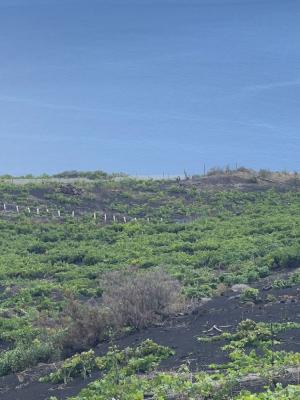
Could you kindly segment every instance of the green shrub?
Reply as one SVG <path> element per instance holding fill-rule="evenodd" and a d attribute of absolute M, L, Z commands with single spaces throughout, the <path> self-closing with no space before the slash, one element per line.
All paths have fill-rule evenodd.
<path fill-rule="evenodd" d="M 88 352 L 84 352 L 77 354 L 70 358 L 64 361 L 61 365 L 56 371 L 45 377 L 40 379 L 41 382 L 63 383 L 67 383 L 75 377 L 80 376 L 84 379 L 91 375 L 92 371 L 95 369 L 96 365 L 95 359 L 95 355 L 93 350 L 89 350 Z"/>
<path fill-rule="evenodd" d="M 290 246 L 277 251 L 274 255 L 274 264 L 282 268 L 295 268 L 300 266 L 300 247 L 298 246 Z"/>
<path fill-rule="evenodd" d="M 47 362 L 53 358 L 54 354 L 57 354 L 57 350 L 54 348 L 53 344 L 49 343 L 42 342 L 35 338 L 32 343 L 24 344 L 18 344 L 14 349 L 3 352 L 0 356 L 0 376 L 6 375 L 13 372 L 18 372 L 23 370 L 28 367 L 33 366 L 40 362 Z"/>
<path fill-rule="evenodd" d="M 137 347 L 133 348 L 129 347 L 123 350 L 119 350 L 116 346 L 110 347 L 108 352 L 103 357 L 96 357 L 93 350 L 77 354 L 61 363 L 57 370 L 40 379 L 40 382 L 67 383 L 75 377 L 81 376 L 84 380 L 91 374 L 93 370 L 98 369 L 103 373 L 108 374 L 116 374 L 130 376 L 136 373 L 144 373 L 154 369 L 162 360 L 167 358 L 174 354 L 168 347 L 161 346 L 150 340 L 146 340 Z"/>
<path fill-rule="evenodd" d="M 247 288 L 241 295 L 241 301 L 245 302 L 250 301 L 256 302 L 258 300 L 259 296 L 259 290 L 255 288 Z"/>

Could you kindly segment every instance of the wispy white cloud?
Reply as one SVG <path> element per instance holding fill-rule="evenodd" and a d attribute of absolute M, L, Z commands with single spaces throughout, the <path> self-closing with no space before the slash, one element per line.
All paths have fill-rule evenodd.
<path fill-rule="evenodd" d="M 259 92 L 272 90 L 282 88 L 300 86 L 300 77 L 296 79 L 287 81 L 278 81 L 254 85 L 246 87 L 245 90 L 249 92 Z"/>
<path fill-rule="evenodd" d="M 200 125 L 205 125 L 206 129 L 210 126 L 212 130 L 218 130 L 223 129 L 225 125 L 235 125 L 243 127 L 259 128 L 274 131 L 278 129 L 275 126 L 265 121 L 245 120 L 241 120 L 226 118 L 218 118 L 212 119 L 198 113 L 165 113 L 167 112 L 159 113 L 154 112 L 150 113 L 143 111 L 136 111 L 107 107 L 98 106 L 92 107 L 86 107 L 78 105 L 62 104 L 57 103 L 57 104 L 29 98 L 22 98 L 11 96 L 0 96 L 0 102 L 23 104 L 35 107 L 59 111 L 68 111 L 80 114 L 85 118 L 94 117 L 99 117 L 100 114 L 113 115 L 117 117 L 136 118 L 166 122 L 167 121 L 178 121 L 194 123 Z"/>
<path fill-rule="evenodd" d="M 88 111 L 95 110 L 97 109 L 85 108 L 81 107 L 72 105 L 67 105 L 50 103 L 37 100 L 29 98 L 25 98 L 12 96 L 0 96 L 0 102 L 13 103 L 25 104 L 37 107 L 39 107 L 57 110 L 61 110 L 80 111 Z"/>
<path fill-rule="evenodd" d="M 28 1 L 20 0 L 1 0 L 0 3 L 0 7 L 18 7 L 22 6 L 28 7 L 26 6 L 45 5 L 51 5 L 51 2 L 53 5 L 53 1 L 59 2 L 57 1 L 59 0 L 26 0 Z"/>

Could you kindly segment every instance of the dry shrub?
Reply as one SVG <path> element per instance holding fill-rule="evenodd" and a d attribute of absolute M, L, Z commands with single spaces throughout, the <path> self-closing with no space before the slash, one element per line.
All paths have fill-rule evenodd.
<path fill-rule="evenodd" d="M 81 303 L 77 300 L 70 298 L 68 302 L 63 316 L 61 320 L 61 325 L 67 328 L 64 335 L 63 335 L 61 344 L 65 351 L 77 351 L 89 348 L 97 344 L 100 340 L 105 338 L 109 331 L 110 327 L 109 323 L 111 319 L 108 311 L 104 308 L 98 305 L 84 304 Z"/>
<path fill-rule="evenodd" d="M 65 355 L 76 351 L 80 351 L 94 346 L 100 341 L 128 326 L 137 329 L 146 327 L 163 320 L 167 316 L 173 315 L 186 309 L 187 305 L 180 286 L 179 282 L 160 270 L 142 272 L 137 269 L 131 268 L 124 271 L 117 271 L 105 274 L 100 286 L 104 288 L 102 301 L 93 303 L 83 303 L 68 295 L 66 308 L 57 323 L 59 328 L 65 330 L 59 344 L 63 350 Z"/>
<path fill-rule="evenodd" d="M 186 307 L 185 300 L 181 292 L 181 287 L 178 281 L 177 281 L 161 270 L 157 270 L 148 272 L 140 272 L 136 269 L 131 268 L 125 271 L 118 271 L 107 274 L 104 280 L 104 285 L 103 304 L 109 311 L 112 317 L 113 325 L 119 327 L 130 326 L 137 329 L 143 328 L 160 321 L 167 316 L 178 313 Z"/>
<path fill-rule="evenodd" d="M 228 288 L 224 283 L 219 283 L 217 287 L 216 294 L 217 292 L 217 295 L 221 296 L 225 294 L 227 292 Z"/>

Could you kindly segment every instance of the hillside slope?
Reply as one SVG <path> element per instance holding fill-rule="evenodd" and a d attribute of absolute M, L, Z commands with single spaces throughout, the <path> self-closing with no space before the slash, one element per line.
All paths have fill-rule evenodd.
<path fill-rule="evenodd" d="M 222 355 L 221 346 L 207 343 L 197 345 L 196 335 L 208 330 L 214 337 L 224 332 L 232 334 L 247 317 L 260 322 L 282 324 L 282 347 L 283 352 L 298 351 L 299 321 L 300 245 L 300 187 L 298 174 L 256 173 L 246 170 L 228 172 L 216 171 L 208 176 L 173 180 L 140 180 L 124 177 L 101 176 L 93 180 L 87 178 L 72 180 L 33 179 L 24 183 L 2 180 L 0 186 L 0 202 L 4 203 L 0 218 L 1 238 L 0 247 L 0 373 L 3 377 L 0 386 L 3 400 L 31 398 L 25 394 L 38 390 L 37 400 L 43 399 L 53 385 L 35 382 L 44 373 L 44 367 L 35 367 L 40 363 L 47 363 L 47 370 L 55 370 L 55 363 L 77 352 L 95 348 L 97 354 L 104 354 L 108 345 L 95 346 L 104 341 L 115 339 L 120 346 L 134 346 L 149 337 L 163 345 L 175 348 L 177 354 L 164 363 L 165 368 L 176 367 L 183 361 L 206 371 L 210 362 L 224 363 L 230 355 Z M 62 399 L 77 393 L 85 383 L 77 377 L 60 391 L 56 386 L 56 395 Z M 268 327 L 272 334 L 267 343 L 260 344 L 261 336 L 255 345 L 266 350 L 264 362 L 272 368 L 275 359 L 264 345 L 270 343 L 274 352 L 273 328 Z M 275 353 L 282 365 L 298 365 L 298 355 Z M 240 367 L 244 374 L 255 372 L 254 363 L 246 358 L 247 353 L 239 353 L 240 361 L 249 367 Z M 108 399 L 102 380 L 97 396 L 91 391 L 85 399 Z M 30 367 L 28 382 L 17 389 L 18 373 Z M 237 284 L 251 285 L 244 294 L 230 291 Z M 131 380 L 128 398 L 133 398 L 134 384 Z M 236 369 L 236 364 L 229 366 L 230 371 Z M 177 337 L 179 333 L 190 340 Z M 151 383 L 141 382 L 145 387 Z"/>

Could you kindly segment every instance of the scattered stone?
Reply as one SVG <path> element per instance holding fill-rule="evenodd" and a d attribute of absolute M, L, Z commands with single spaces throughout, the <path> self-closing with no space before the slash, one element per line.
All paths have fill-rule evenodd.
<path fill-rule="evenodd" d="M 74 185 L 70 184 L 65 184 L 67 185 L 63 185 L 58 188 L 58 192 L 68 195 L 77 196 L 79 196 L 85 191 L 81 188 L 75 187 Z"/>
<path fill-rule="evenodd" d="M 230 300 L 236 300 L 240 298 L 242 296 L 239 294 L 237 295 L 231 296 L 227 299 Z"/>
<path fill-rule="evenodd" d="M 200 303 L 201 305 L 205 305 L 206 304 L 210 301 L 212 300 L 212 299 L 208 297 L 203 297 L 205 298 L 201 298 Z"/>
<path fill-rule="evenodd" d="M 263 287 L 262 290 L 264 291 L 268 291 L 272 289 L 273 288 L 272 285 L 271 286 Z"/>
<path fill-rule="evenodd" d="M 249 285 L 243 284 L 236 284 L 231 287 L 231 289 L 232 291 L 238 293 L 242 293 L 248 289 L 252 289 L 251 288 Z"/>

